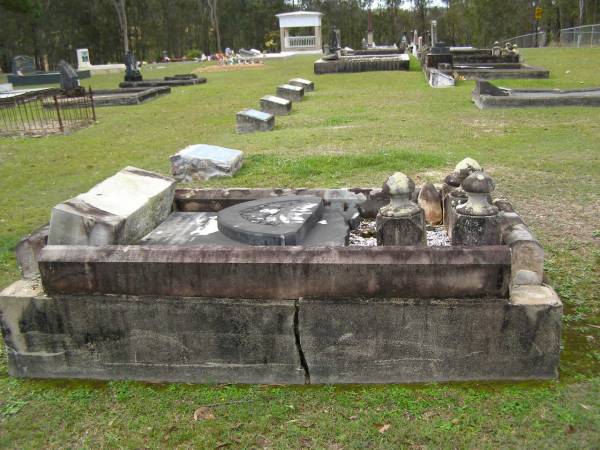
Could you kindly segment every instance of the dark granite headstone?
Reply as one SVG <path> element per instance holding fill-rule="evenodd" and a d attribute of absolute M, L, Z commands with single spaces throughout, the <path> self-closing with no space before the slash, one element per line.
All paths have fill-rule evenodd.
<path fill-rule="evenodd" d="M 341 43 L 340 30 L 334 25 L 331 31 L 330 36 L 330 50 L 333 54 L 334 53 L 341 49 Z"/>
<path fill-rule="evenodd" d="M 136 59 L 132 52 L 128 51 L 125 56 L 124 63 L 126 67 L 125 80 L 126 82 L 143 81 L 142 76 L 138 68 L 138 64 Z"/>
<path fill-rule="evenodd" d="M 72 66 L 63 60 L 61 60 L 58 65 L 58 70 L 60 74 L 60 83 L 61 89 L 70 92 L 74 91 L 79 90 L 80 85 L 79 80 L 77 73 Z"/>
<path fill-rule="evenodd" d="M 273 246 L 292 245 L 301 245 L 310 229 L 322 218 L 324 206 L 322 198 L 314 196 L 284 196 L 282 197 L 245 202 L 219 211 L 218 216 L 218 229 L 225 235 L 234 240 L 253 245 L 269 245 Z"/>
<path fill-rule="evenodd" d="M 18 55 L 13 58 L 13 62 L 12 67 L 13 73 L 17 75 L 22 74 L 32 73 L 36 72 L 36 66 L 34 58 L 30 56 Z"/>

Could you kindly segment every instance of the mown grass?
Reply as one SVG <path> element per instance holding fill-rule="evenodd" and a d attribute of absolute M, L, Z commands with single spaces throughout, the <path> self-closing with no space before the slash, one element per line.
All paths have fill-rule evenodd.
<path fill-rule="evenodd" d="M 310 56 L 290 59 L 268 62 L 263 69 L 206 74 L 207 85 L 173 89 L 173 94 L 141 106 L 98 109 L 98 124 L 70 135 L 31 139 L 0 139 L 0 287 L 19 278 L 12 253 L 19 238 L 48 220 L 51 206 L 84 190 L 128 164 L 168 174 L 168 156 L 190 143 L 208 143 L 242 149 L 246 155 L 245 166 L 235 178 L 194 184 L 198 186 L 252 186 L 305 187 L 378 186 L 392 171 L 403 170 L 418 180 L 439 181 L 461 157 L 473 156 L 494 176 L 499 191 L 508 195 L 546 247 L 546 275 L 566 303 L 560 381 L 528 384 L 458 384 L 407 386 L 292 387 L 156 385 L 128 382 L 101 383 L 21 380 L 8 377 L 4 353 L 0 357 L 0 447 L 17 448 L 97 447 L 302 448 L 598 448 L 600 437 L 600 352 L 599 231 L 597 215 L 600 205 L 600 109 L 569 108 L 480 111 L 470 103 L 471 82 L 460 82 L 455 89 L 439 90 L 428 88 L 418 67 L 405 74 L 388 72 L 313 76 Z M 506 86 L 570 87 L 600 86 L 600 49 L 547 49 L 523 51 L 527 62 L 550 68 L 550 80 L 504 80 L 497 83 Z M 278 118 L 274 132 L 248 135 L 235 135 L 235 111 L 258 104 L 258 99 L 294 75 L 316 80 L 317 89 L 287 117 Z M 197 64 L 145 70 L 146 79 L 196 69 Z M 91 78 L 94 89 L 115 87 L 121 76 L 109 75 Z M 215 420 L 193 421 L 194 410 L 208 404 Z"/>

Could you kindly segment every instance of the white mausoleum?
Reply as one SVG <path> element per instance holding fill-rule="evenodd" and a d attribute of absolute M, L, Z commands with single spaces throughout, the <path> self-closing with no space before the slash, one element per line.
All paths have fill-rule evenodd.
<path fill-rule="evenodd" d="M 277 14 L 276 16 L 279 20 L 281 40 L 281 52 L 306 51 L 317 51 L 321 50 L 322 46 L 321 19 L 323 14 L 318 12 L 302 11 Z M 289 30 L 292 28 L 314 28 L 314 35 L 298 36 L 290 36 Z"/>

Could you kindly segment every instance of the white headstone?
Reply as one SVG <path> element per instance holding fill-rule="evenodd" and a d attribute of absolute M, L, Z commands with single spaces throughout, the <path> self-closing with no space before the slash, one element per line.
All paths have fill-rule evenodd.
<path fill-rule="evenodd" d="M 217 146 L 202 144 L 196 144 L 187 147 L 170 157 L 172 172 L 173 176 L 179 180 L 190 181 L 194 179 L 207 180 L 214 177 L 228 176 L 232 176 L 241 168 L 243 161 L 243 155 L 242 151 Z"/>
<path fill-rule="evenodd" d="M 78 69 L 88 69 L 92 68 L 92 65 L 90 61 L 89 55 L 89 51 L 86 47 L 86 49 L 78 49 L 76 50 L 77 54 L 78 65 Z"/>

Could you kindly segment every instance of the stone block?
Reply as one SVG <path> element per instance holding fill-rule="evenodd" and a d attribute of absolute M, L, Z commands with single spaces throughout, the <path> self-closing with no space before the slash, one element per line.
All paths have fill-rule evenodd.
<path fill-rule="evenodd" d="M 502 242 L 511 248 L 511 262 L 512 284 L 526 284 L 539 285 L 543 282 L 544 266 L 544 252 L 543 248 L 526 226 L 522 223 L 516 223 L 505 230 L 502 235 Z M 523 271 L 530 272 L 526 275 L 521 272 Z"/>
<path fill-rule="evenodd" d="M 267 95 L 260 99 L 260 103 L 261 111 L 277 116 L 278 115 L 287 115 L 291 112 L 292 104 L 290 100 L 283 98 L 271 95 Z"/>
<path fill-rule="evenodd" d="M 387 217 L 380 214 L 376 217 L 377 240 L 378 245 L 388 246 L 407 245 L 424 245 L 426 242 L 426 234 L 424 214 L 422 209 L 412 214 L 401 217 Z"/>
<path fill-rule="evenodd" d="M 497 245 L 501 243 L 501 234 L 499 225 L 497 215 L 491 216 L 474 216 L 457 213 L 456 218 L 450 238 L 452 245 Z"/>
<path fill-rule="evenodd" d="M 246 109 L 236 113 L 237 133 L 248 133 L 258 131 L 271 131 L 274 126 L 274 115 L 252 109 Z"/>
<path fill-rule="evenodd" d="M 314 82 L 311 81 L 306 79 L 300 78 L 293 78 L 288 81 L 288 84 L 295 86 L 303 87 L 305 92 L 313 92 L 314 90 Z"/>
<path fill-rule="evenodd" d="M 95 186 L 88 192 L 57 205 L 52 210 L 48 240 L 48 245 L 82 245 L 93 246 L 127 244 L 133 243 L 145 235 L 165 219 L 172 209 L 176 181 L 155 173 L 131 167 L 126 168 Z"/>
<path fill-rule="evenodd" d="M 17 245 L 15 250 L 17 262 L 24 279 L 33 279 L 39 275 L 38 259 L 41 251 L 48 243 L 49 224 L 46 224 L 21 240 Z"/>
<path fill-rule="evenodd" d="M 303 87 L 291 85 L 292 84 L 284 84 L 277 87 L 276 94 L 278 96 L 289 100 L 294 102 L 298 101 L 298 102 L 302 101 L 305 92 Z"/>
<path fill-rule="evenodd" d="M 296 309 L 294 300 L 259 300 L 169 297 L 89 296 L 47 296 L 31 282 L 19 281 L 0 293 L 0 323 L 7 347 L 9 372 L 12 376 L 43 378 L 131 379 L 155 382 L 297 384 L 304 383 L 305 375 L 296 345 L 295 328 Z"/>
<path fill-rule="evenodd" d="M 311 384 L 366 383 L 404 383 L 444 381 L 556 379 L 559 359 L 562 306 L 556 297 L 521 291 L 512 295 L 512 302 L 504 298 L 483 299 L 479 298 L 438 300 L 430 299 L 303 299 L 299 300 L 298 335 Z"/>
<path fill-rule="evenodd" d="M 176 180 L 191 181 L 192 179 L 207 180 L 214 177 L 231 177 L 240 169 L 243 163 L 243 155 L 242 151 L 217 146 L 202 144 L 197 144 L 188 146 L 174 155 L 170 157 L 172 173 Z"/>

